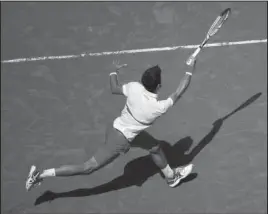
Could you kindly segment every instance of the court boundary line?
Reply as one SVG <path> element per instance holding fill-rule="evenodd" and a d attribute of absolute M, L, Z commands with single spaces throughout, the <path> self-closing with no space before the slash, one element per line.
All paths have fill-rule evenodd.
<path fill-rule="evenodd" d="M 17 63 L 30 62 L 37 61 L 56 60 L 71 59 L 89 57 L 117 55 L 130 54 L 143 53 L 147 53 L 165 51 L 172 51 L 180 49 L 194 49 L 198 47 L 200 45 L 181 45 L 179 46 L 162 47 L 156 48 L 132 49 L 127 50 L 115 51 L 93 52 L 86 52 L 79 54 L 69 55 L 47 56 L 39 56 L 35 57 L 19 58 L 6 60 L 2 60 L 1 63 L 5 64 L 10 63 Z M 204 47 L 208 48 L 213 47 L 230 46 L 235 45 L 252 44 L 263 43 L 267 43 L 267 39 L 259 39 L 257 40 L 248 40 L 232 42 L 228 42 L 210 43 L 205 45 Z"/>

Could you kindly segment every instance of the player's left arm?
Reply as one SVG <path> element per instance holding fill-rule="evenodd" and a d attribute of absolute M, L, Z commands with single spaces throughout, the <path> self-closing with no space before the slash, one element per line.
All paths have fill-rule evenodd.
<path fill-rule="evenodd" d="M 113 61 L 113 65 L 115 66 L 116 70 L 115 72 L 111 72 L 110 75 L 110 86 L 112 94 L 123 95 L 124 95 L 124 91 L 122 86 L 119 82 L 118 78 L 119 70 L 122 68 L 127 66 L 127 64 L 119 64 L 119 61 Z"/>
<path fill-rule="evenodd" d="M 110 74 L 110 87 L 112 94 L 123 95 L 124 95 L 122 86 L 123 85 L 119 84 L 118 76 L 118 72 L 113 72 L 111 73 Z"/>

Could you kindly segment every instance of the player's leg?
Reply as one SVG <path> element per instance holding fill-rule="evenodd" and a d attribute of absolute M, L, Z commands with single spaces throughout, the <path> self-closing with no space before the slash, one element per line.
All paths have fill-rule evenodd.
<path fill-rule="evenodd" d="M 160 145 L 160 143 L 157 143 L 150 149 L 149 150 L 150 155 L 153 161 L 158 167 L 162 172 L 166 179 L 167 178 L 173 178 L 174 176 L 174 171 L 170 166 L 168 163 L 167 159 Z"/>
<path fill-rule="evenodd" d="M 26 183 L 26 189 L 28 190 L 36 184 L 40 183 L 44 178 L 52 177 L 59 176 L 57 177 L 65 176 L 88 175 L 106 165 L 110 163 L 115 159 L 122 153 L 126 153 L 130 148 L 130 144 L 122 134 L 110 126 L 107 133 L 105 142 L 106 142 L 104 146 L 98 149 L 96 153 L 87 161 L 81 164 L 76 165 L 72 165 L 62 166 L 58 168 L 47 169 L 42 172 L 38 172 L 35 166 L 32 166 Z"/>
<path fill-rule="evenodd" d="M 75 165 L 65 165 L 58 168 L 47 169 L 42 172 L 39 177 L 41 179 L 49 177 L 55 177 L 53 176 L 64 177 L 80 175 L 88 175 L 92 173 L 94 171 L 98 169 L 99 165 L 96 160 L 95 157 L 95 155 L 93 155 L 89 160 L 81 164 Z M 100 150 L 104 150 L 106 148 L 100 148 Z M 109 157 L 107 154 L 106 158 L 108 159 Z"/>
<path fill-rule="evenodd" d="M 178 185 L 182 179 L 183 179 L 189 175 L 191 173 L 193 166 L 192 164 L 187 165 L 183 167 L 178 167 L 174 169 L 171 168 L 161 147 L 160 143 L 159 143 L 152 148 L 149 151 L 153 161 L 157 165 L 164 175 L 168 184 L 170 187 L 174 187 Z"/>

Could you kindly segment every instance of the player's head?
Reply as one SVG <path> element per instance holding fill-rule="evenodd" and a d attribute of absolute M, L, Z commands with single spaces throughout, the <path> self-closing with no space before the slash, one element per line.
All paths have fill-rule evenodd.
<path fill-rule="evenodd" d="M 151 67 L 146 70 L 145 71 L 142 76 L 141 78 L 141 82 L 145 88 L 147 90 L 153 93 L 157 93 L 161 86 L 161 70 L 159 66 L 157 65 L 152 67 Z"/>

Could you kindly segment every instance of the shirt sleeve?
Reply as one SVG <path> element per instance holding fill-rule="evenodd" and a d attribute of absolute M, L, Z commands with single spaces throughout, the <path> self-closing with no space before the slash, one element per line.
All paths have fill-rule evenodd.
<path fill-rule="evenodd" d="M 168 109 L 172 107 L 174 103 L 173 104 L 173 100 L 169 97 L 168 99 L 164 100 L 158 101 L 158 113 L 160 114 L 159 116 L 162 114 L 166 113 L 168 110 Z"/>
<path fill-rule="evenodd" d="M 125 83 L 127 84 L 123 84 L 122 87 L 123 94 L 127 97 L 128 97 L 130 85 L 130 83 Z"/>
<path fill-rule="evenodd" d="M 128 82 L 130 83 L 123 84 L 122 87 L 123 94 L 127 97 L 132 93 L 130 92 L 136 91 L 140 88 L 139 84 L 136 82 Z"/>
<path fill-rule="evenodd" d="M 130 95 L 131 91 L 133 91 L 136 84 L 134 83 L 136 82 L 128 82 L 130 83 L 123 84 L 122 87 L 123 94 L 127 97 Z"/>

